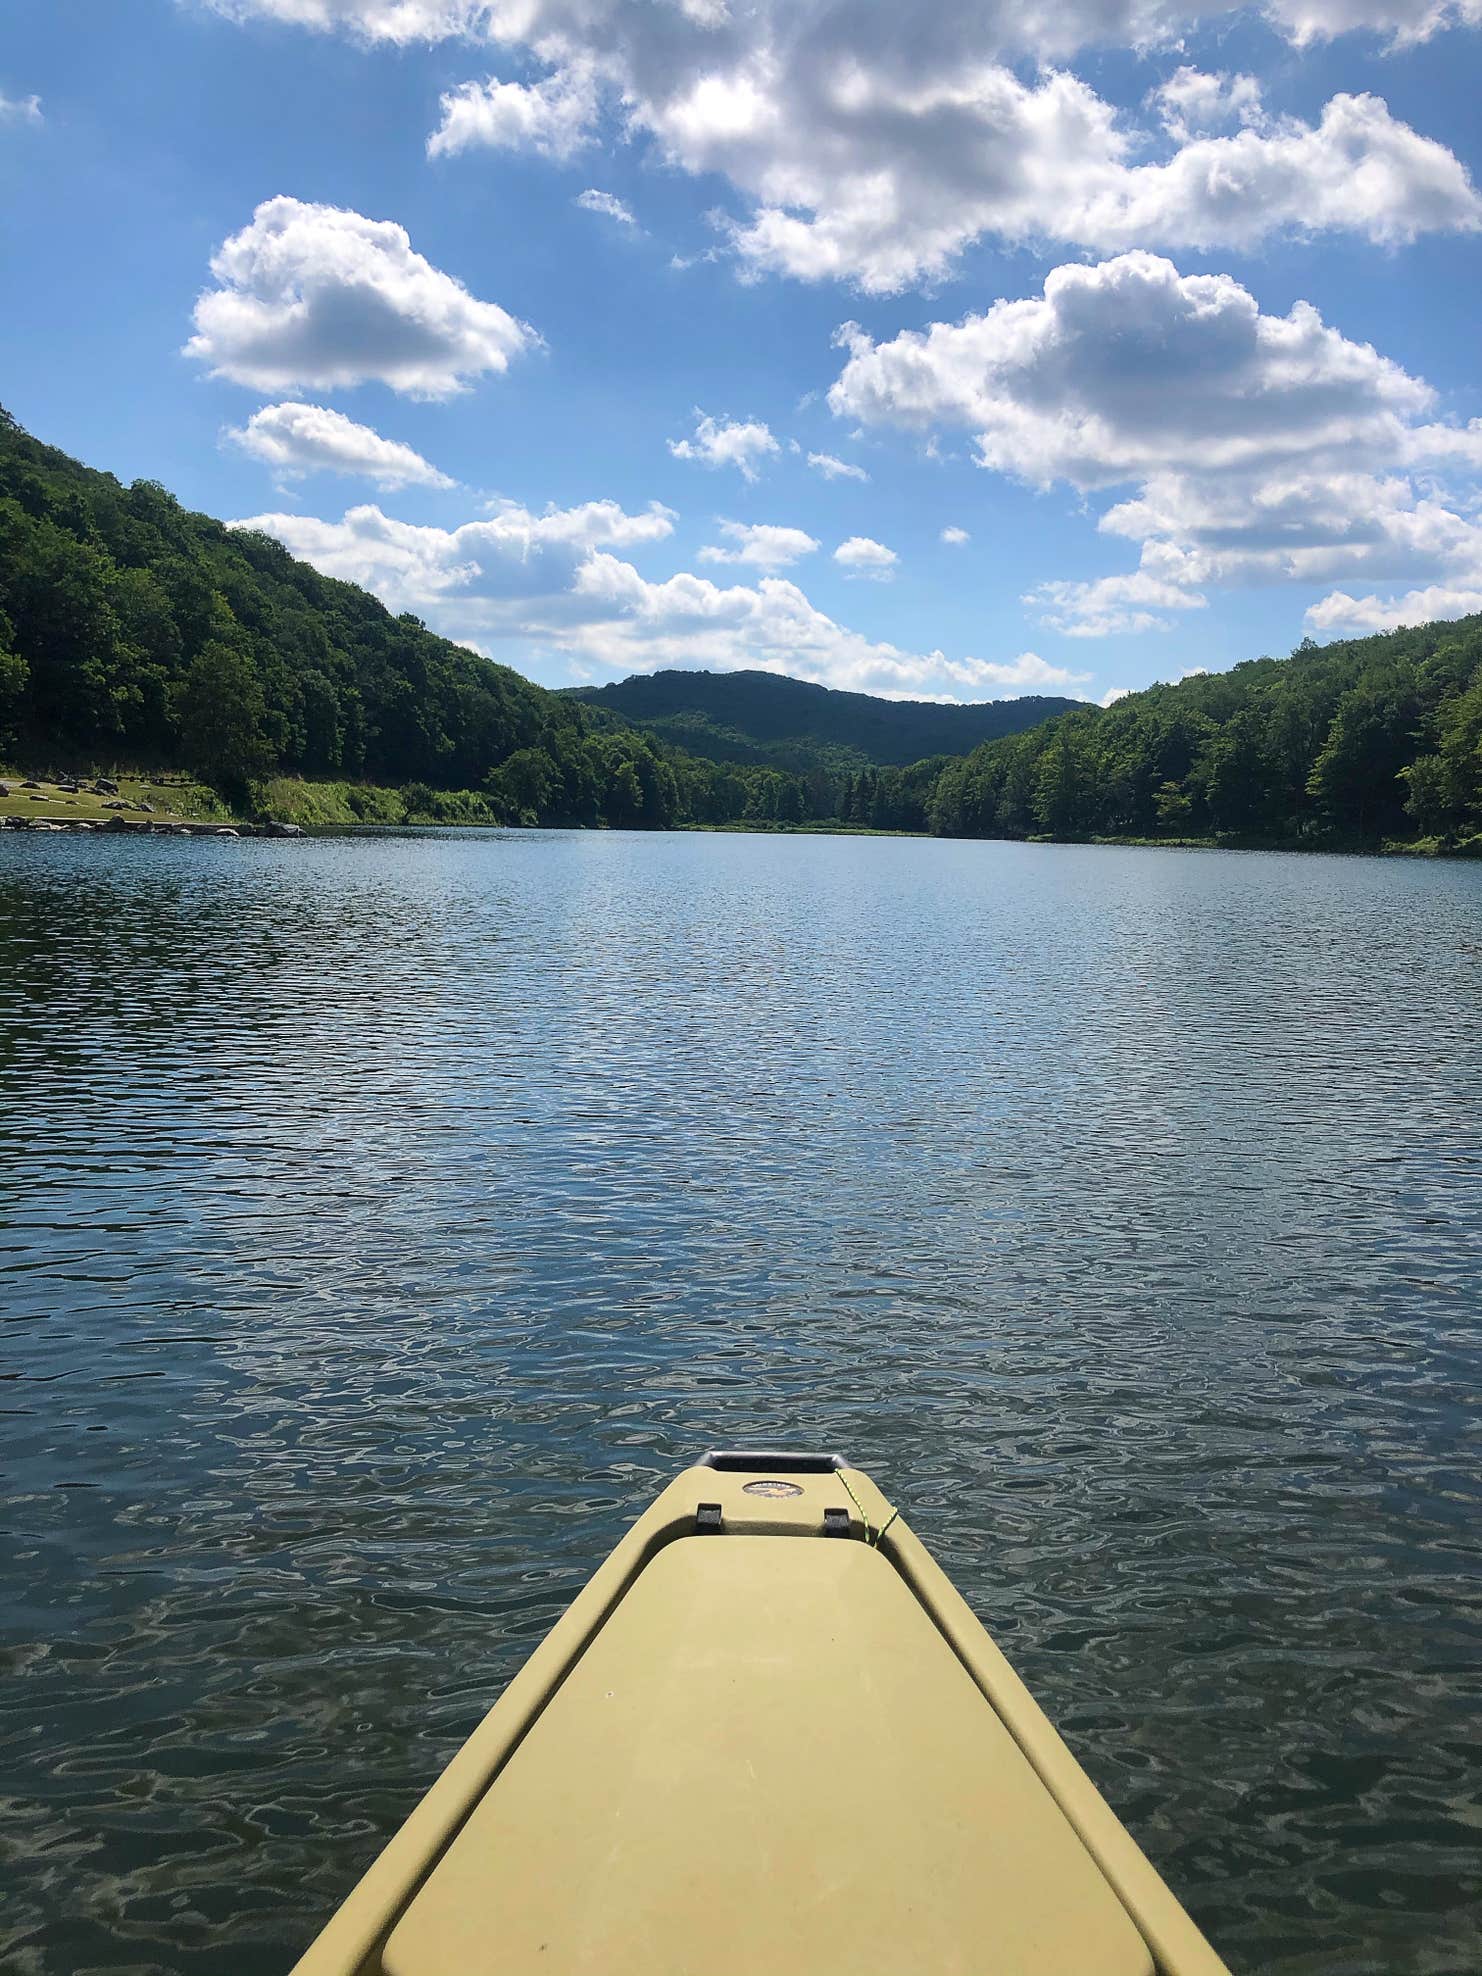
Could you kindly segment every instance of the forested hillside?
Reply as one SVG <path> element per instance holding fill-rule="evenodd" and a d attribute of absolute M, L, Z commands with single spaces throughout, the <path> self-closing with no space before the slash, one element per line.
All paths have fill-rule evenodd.
<path fill-rule="evenodd" d="M 1026 729 L 1077 704 L 1063 697 L 1041 696 L 960 705 L 885 700 L 756 670 L 713 673 L 697 670 L 666 670 L 600 686 L 569 689 L 570 694 L 693 754 L 727 762 L 757 763 L 797 772 L 823 769 L 843 774 L 883 765 L 906 766 L 930 756 L 963 755 L 984 741 Z"/>
<path fill-rule="evenodd" d="M 1303 846 L 1372 846 L 1389 839 L 1475 849 L 1482 844 L 1482 616 L 1434 624 L 1265 659 L 1045 718 L 1046 700 L 947 709 L 840 694 L 766 674 L 655 676 L 589 696 L 550 692 L 390 612 L 365 592 L 294 560 L 277 541 L 186 511 L 157 483 L 123 484 L 35 441 L 0 411 L 0 753 L 37 768 L 185 767 L 242 804 L 264 777 L 287 774 L 348 785 L 353 813 L 361 785 L 399 791 L 398 816 L 666 827 L 684 823 L 839 824 L 960 836 L 1190 838 Z M 849 751 L 882 750 L 900 722 L 922 744 L 963 733 L 957 719 L 1034 722 L 962 754 L 854 767 Z M 691 753 L 673 745 L 683 704 L 699 714 Z M 728 735 L 761 759 L 708 759 Z M 786 766 L 766 758 L 772 747 L 804 749 Z"/>
<path fill-rule="evenodd" d="M 1287 845 L 1362 846 L 1416 838 L 1475 849 L 1482 830 L 1482 615 L 1322 646 L 1306 642 L 1287 660 L 1262 659 L 1128 696 L 1107 709 L 1082 708 L 1021 735 L 987 744 L 964 760 L 944 766 L 928 802 L 930 826 L 940 834 L 966 836 L 1210 837 Z"/>
<path fill-rule="evenodd" d="M 364 590 L 323 576 L 272 540 L 187 511 L 158 483 L 122 483 L 34 440 L 0 410 L 0 751 L 33 767 L 185 767 L 242 802 L 256 779 L 283 773 L 400 788 L 413 815 L 661 826 L 681 821 L 805 815 L 806 797 L 797 779 L 680 759 L 621 723 L 595 721 L 578 705 L 431 633 L 413 616 L 394 616 Z"/>

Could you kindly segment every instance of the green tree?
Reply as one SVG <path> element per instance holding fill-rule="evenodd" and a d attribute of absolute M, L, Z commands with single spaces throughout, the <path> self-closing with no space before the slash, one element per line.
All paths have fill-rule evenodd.
<path fill-rule="evenodd" d="M 1419 711 L 1413 674 L 1407 666 L 1365 678 L 1341 697 L 1326 739 L 1309 775 L 1308 790 L 1338 830 L 1365 836 L 1401 826 L 1404 801 L 1401 773 L 1412 756 Z"/>
<path fill-rule="evenodd" d="M 233 796 L 240 796 L 250 778 L 264 773 L 271 764 L 263 732 L 264 696 L 255 667 L 245 654 L 220 640 L 210 640 L 188 669 L 175 701 L 184 758 L 203 778 Z"/>
<path fill-rule="evenodd" d="M 485 786 L 494 805 L 508 821 L 536 822 L 549 811 L 553 799 L 562 786 L 562 776 L 551 758 L 541 747 L 519 749 L 488 776 Z"/>
<path fill-rule="evenodd" d="M 1089 774 L 1089 753 L 1074 717 L 1065 717 L 1042 754 L 1034 784 L 1033 813 L 1039 829 L 1053 836 L 1064 837 L 1080 835 L 1089 827 L 1092 792 Z"/>

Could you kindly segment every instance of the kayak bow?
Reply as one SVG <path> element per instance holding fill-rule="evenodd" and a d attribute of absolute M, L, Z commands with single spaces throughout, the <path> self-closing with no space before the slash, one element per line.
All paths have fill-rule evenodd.
<path fill-rule="evenodd" d="M 614 1549 L 296 1966 L 294 1976 L 800 1976 L 1215 1976 L 1223 1966 L 949 1581 L 867 1477 L 830 1456 L 715 1453 L 671 1482 Z"/>

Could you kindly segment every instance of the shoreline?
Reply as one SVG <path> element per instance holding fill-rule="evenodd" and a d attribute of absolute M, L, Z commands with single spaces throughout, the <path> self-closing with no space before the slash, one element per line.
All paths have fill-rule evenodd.
<path fill-rule="evenodd" d="M 503 823 L 487 818 L 407 814 L 400 792 L 375 786 L 274 778 L 253 791 L 255 815 L 233 811 L 214 790 L 176 771 L 54 778 L 23 776 L 0 772 L 0 833 L 286 839 L 396 831 L 549 829 L 583 831 L 618 827 L 567 821 Z M 1125 848 L 1391 857 L 1472 862 L 1482 859 L 1482 835 L 1455 843 L 1432 837 L 1343 843 L 1211 836 L 1152 837 L 1136 835 L 935 837 L 931 832 L 884 828 L 824 818 L 793 822 L 759 818 L 715 822 L 693 821 L 653 827 L 654 834 L 687 833 L 734 835 L 906 838 L 948 842 L 1020 843 Z"/>

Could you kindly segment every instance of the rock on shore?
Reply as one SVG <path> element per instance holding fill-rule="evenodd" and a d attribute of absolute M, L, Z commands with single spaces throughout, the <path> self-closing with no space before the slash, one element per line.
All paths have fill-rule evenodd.
<path fill-rule="evenodd" d="M 306 834 L 300 825 L 272 820 L 259 824 L 240 822 L 229 824 L 187 820 L 164 820 L 157 817 L 133 818 L 116 814 L 103 821 L 88 819 L 50 819 L 15 816 L 0 819 L 0 828 L 33 832 L 85 832 L 180 837 L 241 838 L 246 837 L 299 838 Z"/>

